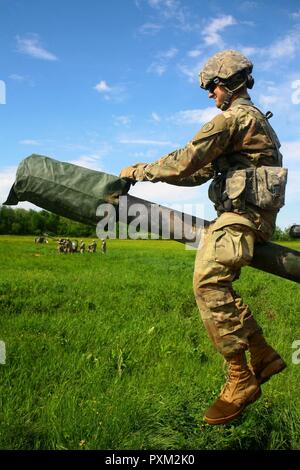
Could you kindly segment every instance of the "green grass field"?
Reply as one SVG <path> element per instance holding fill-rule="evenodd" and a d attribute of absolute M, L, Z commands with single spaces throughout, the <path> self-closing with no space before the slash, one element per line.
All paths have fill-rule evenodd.
<path fill-rule="evenodd" d="M 107 254 L 57 254 L 55 242 L 44 245 L 35 245 L 32 237 L 0 236 L 0 340 L 6 344 L 6 364 L 0 364 L 0 449 L 7 449 L 246 449 L 300 449 L 300 401 L 299 386 L 300 364 L 292 364 L 293 342 L 300 339 L 300 285 L 250 268 L 245 268 L 235 287 L 251 307 L 271 344 L 281 353 L 289 367 L 264 385 L 262 397 L 236 420 L 224 426 L 209 426 L 203 422 L 203 413 L 219 393 L 224 381 L 222 357 L 214 351 L 200 319 L 193 295 L 192 280 L 195 251 L 187 251 L 180 243 L 165 241 L 129 241 L 107 240 Z M 300 241 L 290 245 L 300 250 Z"/>

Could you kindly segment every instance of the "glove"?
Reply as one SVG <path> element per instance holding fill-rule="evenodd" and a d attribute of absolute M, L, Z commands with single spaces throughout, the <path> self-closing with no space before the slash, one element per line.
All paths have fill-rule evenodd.
<path fill-rule="evenodd" d="M 129 167 L 124 167 L 121 171 L 119 176 L 122 178 L 131 179 L 131 180 L 135 180 L 134 176 L 135 168 L 132 166 L 127 166 Z"/>
<path fill-rule="evenodd" d="M 124 167 L 121 171 L 119 176 L 122 178 L 128 179 L 132 181 L 142 181 L 144 178 L 144 168 L 148 165 L 143 163 L 142 163 L 138 163 L 132 166 Z"/>

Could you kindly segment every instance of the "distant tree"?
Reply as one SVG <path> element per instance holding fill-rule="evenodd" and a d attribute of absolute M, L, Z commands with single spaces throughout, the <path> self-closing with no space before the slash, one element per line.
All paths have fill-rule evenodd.
<path fill-rule="evenodd" d="M 275 241 L 287 241 L 291 240 L 291 238 L 289 234 L 289 228 L 281 229 L 278 227 L 277 226 L 272 237 L 272 240 Z"/>
<path fill-rule="evenodd" d="M 0 234 L 29 235 L 27 234 L 40 236 L 44 233 L 48 233 L 54 236 L 59 235 L 63 235 L 73 237 L 96 236 L 95 231 L 95 227 L 79 223 L 44 210 L 41 211 L 29 210 L 18 208 L 13 209 L 13 208 L 5 206 L 0 206 Z"/>
<path fill-rule="evenodd" d="M 0 206 L 0 234 L 30 235 L 34 235 L 38 236 L 44 233 L 48 233 L 54 236 L 61 235 L 72 237 L 95 237 L 96 235 L 95 227 L 83 224 L 44 210 L 38 211 L 32 209 L 28 210 L 17 208 L 14 209 L 6 206 Z M 289 233 L 289 228 L 283 229 L 276 227 L 272 240 L 277 241 L 291 240 Z M 119 226 L 117 223 L 117 235 L 119 230 Z"/>
<path fill-rule="evenodd" d="M 12 208 L 8 207 L 2 206 L 0 212 L 0 233 L 3 234 L 10 234 L 11 232 L 11 228 L 14 221 L 14 211 Z"/>

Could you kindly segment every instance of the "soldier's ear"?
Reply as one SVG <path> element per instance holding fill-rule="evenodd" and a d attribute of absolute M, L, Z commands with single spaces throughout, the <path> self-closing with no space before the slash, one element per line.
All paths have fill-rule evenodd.
<path fill-rule="evenodd" d="M 252 89 L 254 84 L 254 79 L 252 75 L 250 74 L 248 74 L 246 84 L 247 88 Z"/>

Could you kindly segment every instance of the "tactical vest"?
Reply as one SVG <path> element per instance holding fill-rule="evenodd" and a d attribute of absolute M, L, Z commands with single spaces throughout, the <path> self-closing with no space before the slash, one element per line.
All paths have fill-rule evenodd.
<path fill-rule="evenodd" d="M 279 150 L 280 145 L 276 135 L 268 121 L 273 114 L 269 112 L 265 115 L 256 107 L 247 105 L 244 109 L 251 113 L 251 107 L 260 112 L 254 115 L 275 147 L 277 155 L 277 163 L 271 162 L 271 166 L 256 164 L 246 157 L 243 161 L 241 169 L 241 161 L 232 163 L 226 156 L 221 156 L 213 162 L 215 172 L 213 180 L 210 185 L 208 193 L 209 197 L 215 205 L 215 209 L 219 212 L 245 212 L 247 206 L 251 205 L 266 210 L 278 210 L 285 204 L 285 192 L 288 170 L 282 167 L 282 156 Z"/>

